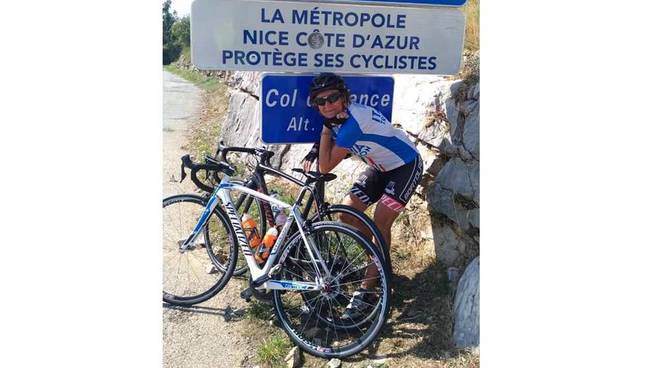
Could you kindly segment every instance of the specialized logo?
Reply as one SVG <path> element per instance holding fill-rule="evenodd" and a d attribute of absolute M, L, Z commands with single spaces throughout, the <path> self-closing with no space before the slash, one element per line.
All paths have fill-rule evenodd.
<path fill-rule="evenodd" d="M 226 203 L 225 207 L 229 216 L 234 232 L 236 235 L 245 255 L 251 255 L 250 249 L 248 245 L 248 242 L 241 224 L 236 214 L 235 209 L 231 203 Z"/>
<path fill-rule="evenodd" d="M 393 198 L 388 195 L 383 195 L 383 196 L 380 201 L 382 203 L 388 207 L 389 208 L 396 212 L 399 212 L 403 210 L 404 206 L 399 202 Z"/>

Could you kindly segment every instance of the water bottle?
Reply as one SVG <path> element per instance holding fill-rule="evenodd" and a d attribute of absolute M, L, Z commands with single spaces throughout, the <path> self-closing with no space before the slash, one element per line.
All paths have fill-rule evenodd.
<path fill-rule="evenodd" d="M 248 241 L 249 245 L 255 250 L 261 243 L 261 238 L 258 232 L 256 221 L 249 214 L 245 213 L 242 217 L 242 226 L 246 234 Z"/>
<path fill-rule="evenodd" d="M 277 239 L 278 235 L 278 231 L 276 227 L 271 227 L 266 233 L 263 239 L 263 241 L 259 248 L 255 257 L 258 263 L 262 263 L 266 261 L 269 255 L 271 250 Z"/>

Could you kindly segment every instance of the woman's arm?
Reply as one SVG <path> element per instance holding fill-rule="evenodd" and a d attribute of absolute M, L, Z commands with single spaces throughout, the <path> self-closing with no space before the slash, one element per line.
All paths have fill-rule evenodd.
<path fill-rule="evenodd" d="M 319 170 L 323 173 L 327 173 L 334 169 L 346 156 L 350 151 L 336 145 L 332 138 L 332 131 L 324 125 L 321 135 L 319 158 Z"/>

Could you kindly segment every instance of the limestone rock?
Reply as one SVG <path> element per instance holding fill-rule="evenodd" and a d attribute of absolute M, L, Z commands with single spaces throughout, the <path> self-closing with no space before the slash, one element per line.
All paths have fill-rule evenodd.
<path fill-rule="evenodd" d="M 254 96 L 259 96 L 260 84 L 262 73 L 260 72 L 240 72 L 231 73 L 227 80 L 228 85 Z"/>
<path fill-rule="evenodd" d="M 416 147 L 419 152 L 423 162 L 424 168 L 425 173 L 429 174 L 433 176 L 437 175 L 445 161 L 439 156 L 439 152 L 437 152 L 429 148 L 422 144 L 418 144 Z"/>
<path fill-rule="evenodd" d="M 440 147 L 443 141 L 446 141 L 450 139 L 449 132 L 449 126 L 447 123 L 439 122 L 434 122 L 434 123 L 420 130 L 418 137 L 419 140 L 429 145 L 436 147 Z"/>
<path fill-rule="evenodd" d="M 393 111 L 392 118 L 393 123 L 401 125 L 404 130 L 414 135 L 419 135 L 424 128 L 427 112 L 432 111 L 437 102 L 436 96 L 440 95 L 444 96 L 448 94 L 451 83 L 440 76 L 414 75 L 395 75 L 394 95 L 393 100 L 396 107 Z"/>
<path fill-rule="evenodd" d="M 453 158 L 443 166 L 436 179 L 436 182 L 441 188 L 449 190 L 477 203 L 479 202 L 479 167 L 478 162 L 470 161 L 467 162 L 457 158 Z"/>
<path fill-rule="evenodd" d="M 479 322 L 480 289 L 479 274 L 479 256 L 468 265 L 459 282 L 454 305 L 454 326 L 453 339 L 454 343 L 457 348 L 462 348 L 479 346 L 480 323 Z"/>
<path fill-rule="evenodd" d="M 337 359 L 338 358 L 333 358 L 327 363 L 327 367 L 332 368 L 340 368 L 342 364 L 341 360 Z"/>
<path fill-rule="evenodd" d="M 480 154 L 479 145 L 479 130 L 480 116 L 479 112 L 480 110 L 478 102 L 472 109 L 470 113 L 466 116 L 463 132 L 462 139 L 463 145 L 466 150 L 470 152 L 472 156 L 478 159 Z"/>
<path fill-rule="evenodd" d="M 301 367 L 302 360 L 301 359 L 301 354 L 300 349 L 297 345 L 296 347 L 292 348 L 285 358 L 285 362 L 287 363 L 287 367 L 290 368 L 296 368 Z"/>

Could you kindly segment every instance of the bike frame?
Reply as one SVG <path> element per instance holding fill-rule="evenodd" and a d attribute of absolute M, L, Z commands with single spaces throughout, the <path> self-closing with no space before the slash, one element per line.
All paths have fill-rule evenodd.
<path fill-rule="evenodd" d="M 210 216 L 218 205 L 222 204 L 229 217 L 231 224 L 252 276 L 255 282 L 266 281 L 256 286 L 257 289 L 286 290 L 301 290 L 316 291 L 321 290 L 321 281 L 326 277 L 330 277 L 330 272 L 315 243 L 305 235 L 305 219 L 300 211 L 299 207 L 306 191 L 313 190 L 303 183 L 303 187 L 296 201 L 292 205 L 269 196 L 260 192 L 238 184 L 231 183 L 228 176 L 223 174 L 220 184 L 216 188 L 205 209 L 189 237 L 180 247 L 180 251 L 187 251 L 201 233 Z M 282 229 L 281 234 L 274 245 L 264 266 L 260 267 L 255 261 L 245 233 L 233 202 L 229 194 L 230 191 L 238 191 L 290 210 L 288 218 Z M 287 280 L 274 280 L 270 279 L 271 270 L 274 270 L 274 264 L 281 247 L 287 238 L 287 234 L 294 221 L 298 226 L 298 230 L 302 237 L 305 247 L 315 269 L 317 276 L 315 282 L 306 282 Z"/>
<path fill-rule="evenodd" d="M 262 193 L 269 195 L 269 191 L 265 179 L 265 175 L 278 176 L 303 188 L 307 185 L 302 181 L 286 173 L 257 162 L 254 171 L 248 180 L 244 182 L 246 187 L 254 190 L 258 190 Z M 315 184 L 316 190 L 310 190 L 310 196 L 306 202 L 301 212 L 303 217 L 307 218 L 314 204 L 316 204 L 320 214 L 321 209 L 324 205 L 324 186 L 322 182 L 318 182 Z M 274 225 L 274 220 L 271 205 L 266 205 L 263 201 L 257 204 L 262 207 L 269 227 Z M 246 195 L 241 195 L 235 204 L 236 208 L 241 208 L 244 201 L 247 201 L 246 208 L 249 208 L 254 198 Z"/>

